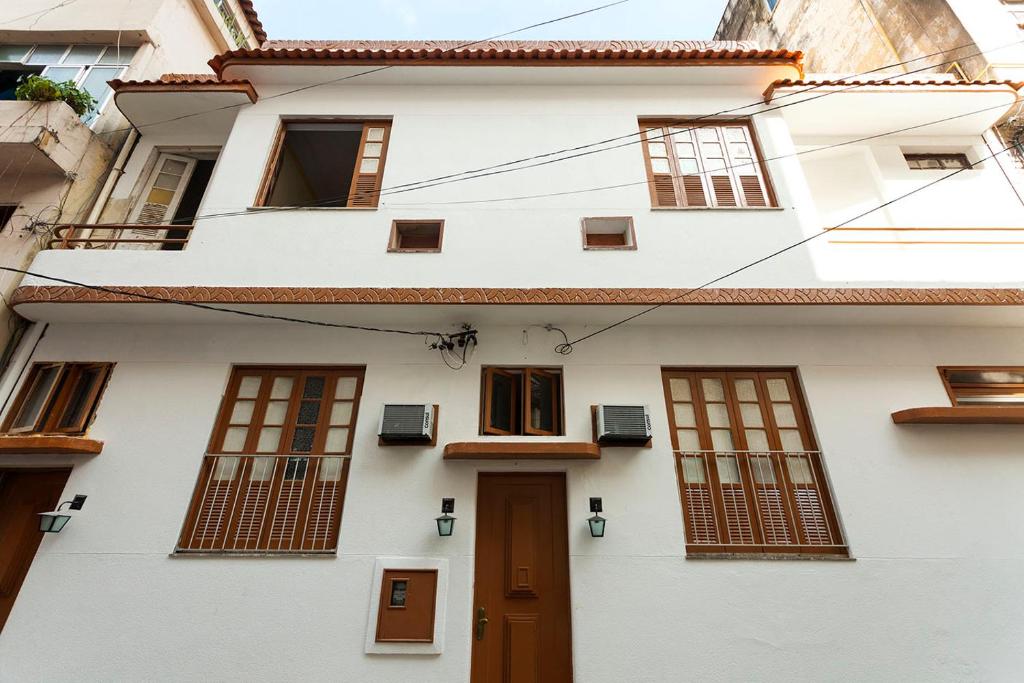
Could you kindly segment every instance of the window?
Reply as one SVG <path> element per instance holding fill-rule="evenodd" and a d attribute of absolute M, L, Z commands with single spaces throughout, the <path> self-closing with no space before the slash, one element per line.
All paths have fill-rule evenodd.
<path fill-rule="evenodd" d="M 767 5 L 770 12 L 773 12 L 781 0 L 765 0 Z"/>
<path fill-rule="evenodd" d="M 938 369 L 954 406 L 1005 406 L 1024 407 L 1024 367 L 947 367 Z"/>
<path fill-rule="evenodd" d="M 335 552 L 364 369 L 360 368 L 294 367 L 277 368 L 237 367 L 231 377 L 178 544 L 178 552 Z"/>
<path fill-rule="evenodd" d="M 444 220 L 420 221 L 397 220 L 392 222 L 392 228 L 388 248 L 388 252 L 440 252 L 442 241 L 444 224 Z"/>
<path fill-rule="evenodd" d="M 84 433 L 92 420 L 112 367 L 110 363 L 35 363 L 29 373 L 16 400 L 6 418 L 3 429 L 6 433 L 79 435 Z"/>
<path fill-rule="evenodd" d="M 583 246 L 585 250 L 617 249 L 622 250 L 636 250 L 636 243 L 632 217 L 591 217 L 582 219 Z"/>
<path fill-rule="evenodd" d="M 562 378 L 560 370 L 547 368 L 498 368 L 492 367 L 483 369 L 482 408 L 481 433 L 495 435 L 526 435 L 551 436 L 563 434 L 562 415 Z"/>
<path fill-rule="evenodd" d="M 0 204 L 0 235 L 7 228 L 17 209 L 17 205 L 9 204 Z"/>
<path fill-rule="evenodd" d="M 846 554 L 846 550 L 829 489 L 823 462 L 816 447 L 794 372 L 785 370 L 665 370 L 663 376 L 682 499 L 688 553 L 777 553 Z"/>
<path fill-rule="evenodd" d="M 356 122 L 315 121 L 293 121 L 284 123 L 258 202 L 261 206 L 369 207 L 377 207 L 389 137 L 390 121 Z"/>
<path fill-rule="evenodd" d="M 661 122 L 641 121 L 642 138 L 652 202 L 655 207 L 720 208 L 762 208 L 774 205 L 762 163 L 759 157 L 749 123 L 730 124 L 695 121 Z"/>
<path fill-rule="evenodd" d="M 943 170 L 947 169 L 952 170 L 972 168 L 972 165 L 964 153 L 942 154 L 908 154 L 904 155 L 909 168 L 915 170 Z"/>
<path fill-rule="evenodd" d="M 112 93 L 106 82 L 120 77 L 133 58 L 137 48 L 125 46 L 88 44 L 57 44 L 53 45 L 0 45 L 0 99 L 14 99 L 13 90 L 18 79 L 34 73 L 58 82 L 71 81 L 97 99 L 96 109 L 82 117 L 84 123 L 90 123 L 97 118 Z"/>
<path fill-rule="evenodd" d="M 234 42 L 236 47 L 243 48 L 247 46 L 245 35 L 241 28 L 234 12 L 226 0 L 213 0 L 216 7 L 231 37 Z"/>

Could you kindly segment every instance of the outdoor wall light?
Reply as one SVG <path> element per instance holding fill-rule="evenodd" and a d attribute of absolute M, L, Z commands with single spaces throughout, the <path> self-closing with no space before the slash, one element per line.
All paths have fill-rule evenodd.
<path fill-rule="evenodd" d="M 593 517 L 588 518 L 588 522 L 590 531 L 592 537 L 603 537 L 605 532 L 606 519 L 597 514 L 603 511 L 602 504 L 602 498 L 598 497 L 590 497 L 590 511 L 594 513 Z"/>
<path fill-rule="evenodd" d="M 39 525 L 40 531 L 47 533 L 59 533 L 71 519 L 71 515 L 61 511 L 61 509 L 64 505 L 68 505 L 70 510 L 80 510 L 83 506 L 87 496 L 79 494 L 74 496 L 73 500 L 62 502 L 56 510 L 52 511 L 39 513 L 40 518 Z"/>
<path fill-rule="evenodd" d="M 454 512 L 454 508 L 455 498 L 442 498 L 442 502 L 441 509 L 442 515 L 436 518 L 438 536 L 445 537 L 453 535 L 453 529 L 456 518 L 449 513 Z"/>

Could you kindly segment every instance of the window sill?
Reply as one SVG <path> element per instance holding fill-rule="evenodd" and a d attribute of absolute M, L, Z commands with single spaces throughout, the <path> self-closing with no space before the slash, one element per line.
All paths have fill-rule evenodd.
<path fill-rule="evenodd" d="M 375 211 L 380 207 L 345 207 L 323 206 L 250 206 L 245 209 L 252 212 L 293 211 Z M 200 216 L 196 220 L 200 220 L 204 217 Z"/>
<path fill-rule="evenodd" d="M 93 455 L 99 454 L 102 450 L 104 442 L 77 436 L 49 435 L 34 434 L 28 435 L 16 435 L 0 435 L 0 453 L 41 454 L 70 454 Z"/>
<path fill-rule="evenodd" d="M 636 245 L 620 246 L 591 246 L 583 245 L 583 251 L 636 251 L 637 249 Z"/>
<path fill-rule="evenodd" d="M 535 442 L 454 442 L 446 444 L 443 456 L 445 460 L 535 460 L 552 459 L 595 460 L 600 459 L 601 449 L 597 444 L 586 442 L 539 441 Z"/>
<path fill-rule="evenodd" d="M 929 407 L 913 408 L 897 411 L 891 414 L 892 419 L 895 424 L 1024 424 L 1024 407 L 990 406 L 955 406 L 951 407 Z"/>
<path fill-rule="evenodd" d="M 651 207 L 652 211 L 752 211 L 756 212 L 763 211 L 784 211 L 785 207 L 772 206 L 766 207 L 725 207 L 703 206 L 666 206 L 662 207 Z"/>
<path fill-rule="evenodd" d="M 263 558 L 330 558 L 337 559 L 337 550 L 321 551 L 278 551 L 274 552 L 262 551 L 201 551 L 177 550 L 168 554 L 169 558 L 189 558 L 222 559 L 230 557 Z"/>

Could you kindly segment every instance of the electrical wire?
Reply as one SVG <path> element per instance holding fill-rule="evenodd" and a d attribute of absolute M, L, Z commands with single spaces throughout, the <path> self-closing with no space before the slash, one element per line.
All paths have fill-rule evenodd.
<path fill-rule="evenodd" d="M 673 302 L 679 300 L 739 273 L 747 270 L 840 228 L 924 190 L 932 187 L 997 156 L 1013 149 L 1012 145 L 963 167 L 850 218 L 842 222 L 777 250 L 692 288 L 688 289 L 673 297 L 583 336 L 556 347 L 556 351 L 565 356 L 573 351 L 576 344 L 623 325 Z M 564 350 L 557 350 L 565 345 Z"/>

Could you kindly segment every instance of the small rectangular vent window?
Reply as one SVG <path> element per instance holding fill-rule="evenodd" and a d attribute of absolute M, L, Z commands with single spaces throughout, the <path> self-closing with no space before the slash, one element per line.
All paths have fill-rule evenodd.
<path fill-rule="evenodd" d="M 422 221 L 396 220 L 393 224 L 388 248 L 389 252 L 435 253 L 441 251 L 444 224 L 444 220 L 426 220 Z"/>
<path fill-rule="evenodd" d="M 945 367 L 940 371 L 954 405 L 961 406 L 1024 406 L 1024 367 Z"/>
<path fill-rule="evenodd" d="M 636 250 L 635 234 L 631 217 L 588 217 L 582 219 L 583 246 L 585 250 L 617 249 L 622 250 Z"/>
<path fill-rule="evenodd" d="M 913 170 L 955 170 L 971 168 L 972 164 L 964 153 L 957 153 L 953 154 L 904 154 L 909 168 Z"/>

